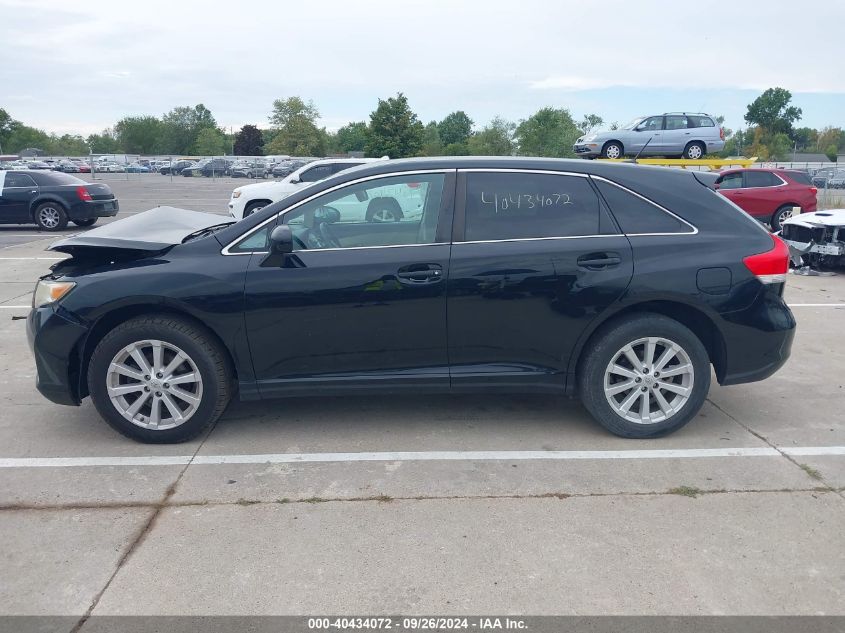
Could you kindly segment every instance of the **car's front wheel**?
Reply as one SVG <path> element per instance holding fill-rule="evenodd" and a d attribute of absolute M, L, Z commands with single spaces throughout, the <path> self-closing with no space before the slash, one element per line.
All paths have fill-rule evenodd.
<path fill-rule="evenodd" d="M 709 391 L 710 381 L 709 357 L 700 339 L 688 328 L 679 322 L 660 314 L 645 313 L 612 322 L 599 331 L 585 354 L 578 376 L 580 396 L 585 407 L 600 424 L 612 433 L 627 438 L 650 438 L 668 434 L 684 426 L 698 413 Z"/>
<path fill-rule="evenodd" d="M 110 426 L 128 437 L 147 443 L 169 443 L 186 441 L 198 435 L 220 416 L 229 402 L 233 391 L 232 374 L 226 354 L 210 333 L 201 326 L 180 318 L 167 315 L 155 315 L 134 318 L 114 328 L 97 345 L 89 363 L 87 377 L 89 390 L 97 410 Z"/>
<path fill-rule="evenodd" d="M 602 158 L 611 159 L 618 159 L 622 158 L 624 154 L 622 145 L 616 141 L 612 141 L 605 144 L 602 149 L 601 154 Z"/>
<path fill-rule="evenodd" d="M 43 230 L 50 231 L 56 231 L 64 229 L 67 225 L 68 221 L 67 211 L 60 204 L 53 202 L 47 202 L 38 206 L 33 213 L 33 218 L 37 226 Z"/>

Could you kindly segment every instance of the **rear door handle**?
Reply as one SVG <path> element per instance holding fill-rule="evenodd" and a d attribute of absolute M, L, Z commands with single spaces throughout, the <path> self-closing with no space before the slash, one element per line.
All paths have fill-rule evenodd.
<path fill-rule="evenodd" d="M 442 280 L 443 276 L 442 266 L 438 264 L 413 264 L 400 268 L 397 272 L 397 278 L 403 283 L 410 285 L 418 285 L 436 283 Z"/>
<path fill-rule="evenodd" d="M 619 265 L 622 261 L 618 253 L 591 253 L 578 257 L 577 262 L 578 266 L 590 270 L 596 270 Z"/>

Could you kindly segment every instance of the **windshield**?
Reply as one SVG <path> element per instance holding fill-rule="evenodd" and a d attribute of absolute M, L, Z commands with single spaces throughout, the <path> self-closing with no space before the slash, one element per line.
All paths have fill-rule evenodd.
<path fill-rule="evenodd" d="M 621 129 L 629 130 L 633 128 L 647 117 L 640 116 L 631 120 L 631 121 L 620 128 Z"/>

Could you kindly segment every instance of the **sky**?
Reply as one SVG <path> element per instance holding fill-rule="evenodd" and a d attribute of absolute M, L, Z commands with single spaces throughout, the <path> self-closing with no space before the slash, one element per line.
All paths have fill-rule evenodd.
<path fill-rule="evenodd" d="M 591 112 L 611 123 L 666 111 L 699 111 L 725 116 L 727 128 L 743 129 L 746 106 L 767 87 L 780 86 L 793 92 L 793 104 L 803 109 L 802 127 L 845 126 L 845 65 L 836 53 L 835 26 L 845 23 L 845 1 L 827 2 L 822 11 L 804 10 L 792 0 L 747 0 L 725 4 L 668 0 L 298 0 L 222 2 L 171 0 L 56 2 L 52 0 L 0 0 L 0 106 L 21 122 L 58 133 L 95 133 L 131 115 L 161 115 L 174 107 L 204 103 L 226 129 L 253 123 L 265 128 L 274 99 L 296 95 L 315 102 L 325 126 L 332 131 L 350 121 L 367 120 L 379 100 L 403 91 L 422 121 L 438 120 L 454 110 L 464 110 L 479 127 L 498 115 L 518 122 L 544 106 L 568 108 L 576 120 Z"/>

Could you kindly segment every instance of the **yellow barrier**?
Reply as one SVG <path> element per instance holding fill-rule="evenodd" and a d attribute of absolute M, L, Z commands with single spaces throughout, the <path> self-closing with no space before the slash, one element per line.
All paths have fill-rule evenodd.
<path fill-rule="evenodd" d="M 695 160 L 689 159 L 644 158 L 633 161 L 630 159 L 596 159 L 608 162 L 636 162 L 637 164 L 663 166 L 678 167 L 685 169 L 688 167 L 706 167 L 712 170 L 717 170 L 732 166 L 749 167 L 759 160 L 756 156 L 751 158 L 721 159 L 699 159 Z"/>

